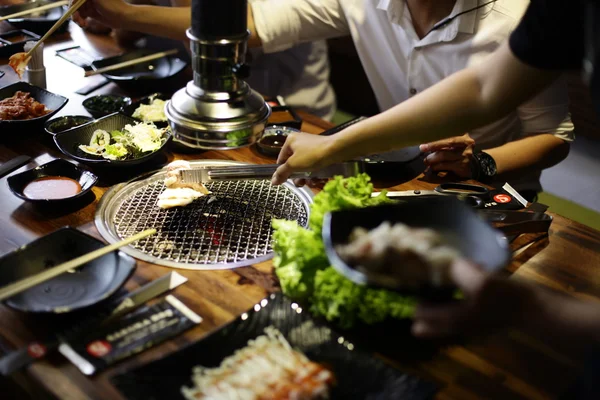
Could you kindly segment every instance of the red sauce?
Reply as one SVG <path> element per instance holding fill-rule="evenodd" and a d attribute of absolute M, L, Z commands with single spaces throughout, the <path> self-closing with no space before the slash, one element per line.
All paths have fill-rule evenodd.
<path fill-rule="evenodd" d="M 58 176 L 48 176 L 46 177 L 38 178 L 28 184 L 23 191 L 25 196 L 31 199 L 61 199 L 71 197 L 81 192 L 82 188 L 78 181 L 70 178 Z"/>

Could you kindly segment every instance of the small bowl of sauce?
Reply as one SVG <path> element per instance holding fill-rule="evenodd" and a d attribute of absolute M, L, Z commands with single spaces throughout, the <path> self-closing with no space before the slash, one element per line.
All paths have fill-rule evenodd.
<path fill-rule="evenodd" d="M 257 143 L 257 149 L 262 153 L 268 156 L 277 157 L 283 146 L 288 136 L 293 133 L 298 133 L 302 131 L 291 127 L 274 125 L 266 128 Z"/>
<path fill-rule="evenodd" d="M 87 116 L 73 115 L 75 116 L 64 116 L 48 120 L 44 125 L 45 131 L 50 134 L 53 135 L 64 132 L 84 124 L 94 121 L 94 118 Z"/>
<path fill-rule="evenodd" d="M 70 201 L 81 197 L 90 191 L 97 181 L 98 177 L 90 172 L 79 167 L 63 159 L 57 159 L 46 164 L 9 177 L 7 180 L 10 190 L 18 197 L 29 202 L 47 203 L 63 201 Z"/>

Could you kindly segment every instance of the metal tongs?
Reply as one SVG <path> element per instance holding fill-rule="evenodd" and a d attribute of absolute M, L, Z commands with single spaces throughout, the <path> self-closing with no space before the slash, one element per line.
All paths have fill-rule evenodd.
<path fill-rule="evenodd" d="M 183 183 L 205 183 L 217 180 L 255 180 L 270 179 L 280 164 L 252 165 L 242 164 L 240 165 L 204 167 L 200 168 L 184 169 L 180 170 L 180 176 Z M 320 170 L 312 172 L 299 172 L 291 174 L 290 179 L 312 179 L 331 178 L 335 176 L 349 177 L 358 175 L 364 171 L 364 162 L 356 161 L 334 164 Z"/>

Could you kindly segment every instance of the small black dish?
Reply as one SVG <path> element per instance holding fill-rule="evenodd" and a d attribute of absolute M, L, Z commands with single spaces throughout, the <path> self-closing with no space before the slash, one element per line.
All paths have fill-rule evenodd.
<path fill-rule="evenodd" d="M 162 146 L 154 152 L 146 154 L 138 158 L 127 160 L 109 160 L 101 157 L 88 154 L 79 149 L 79 145 L 85 145 L 89 144 L 94 132 L 99 129 L 109 132 L 123 129 L 125 125 L 139 123 L 139 121 L 120 113 L 115 113 L 86 124 L 55 135 L 54 140 L 60 151 L 72 158 L 80 162 L 93 166 L 102 166 L 119 167 L 136 165 L 148 161 L 161 151 L 169 141 L 171 137 L 170 129 L 165 132 L 165 140 Z"/>
<path fill-rule="evenodd" d="M 41 35 L 45 34 L 64 14 L 67 8 L 66 6 L 62 6 L 42 11 L 38 13 L 15 18 L 8 19 L 7 21 L 16 28 L 21 29 L 25 29 Z M 50 4 L 54 2 L 49 0 L 38 0 L 26 2 L 21 4 L 0 7 L 0 16 L 4 16 Z M 68 26 L 68 21 L 65 21 L 57 30 L 54 34 L 66 32 Z"/>
<path fill-rule="evenodd" d="M 86 116 L 74 115 L 76 116 L 64 116 L 48 120 L 44 125 L 44 128 L 46 132 L 52 135 L 66 131 L 93 121 L 94 121 L 94 118 Z"/>
<path fill-rule="evenodd" d="M 122 109 L 121 113 L 130 117 L 134 118 L 133 116 L 134 112 L 138 109 L 140 105 L 147 105 L 151 104 L 154 99 L 158 99 L 166 101 L 171 99 L 171 96 L 161 93 L 155 93 L 145 96 L 134 101 L 129 105 Z M 150 121 L 160 128 L 164 128 L 169 126 L 168 121 Z M 135 118 L 137 119 L 141 121 L 141 119 Z"/>
<path fill-rule="evenodd" d="M 18 91 L 29 92 L 35 100 L 45 105 L 47 109 L 51 110 L 48 114 L 35 118 L 23 120 L 0 120 L 0 142 L 13 139 L 17 139 L 42 129 L 44 123 L 64 107 L 68 103 L 68 98 L 55 94 L 36 86 L 34 86 L 26 82 L 20 81 L 4 87 L 0 88 L 0 100 L 11 97 Z M 18 137 L 8 137 L 7 133 L 18 133 Z"/>
<path fill-rule="evenodd" d="M 0 34 L 0 57 L 9 57 L 14 54 L 19 52 L 23 52 L 24 46 L 27 41 L 36 41 L 40 39 L 40 36 L 30 31 L 21 29 L 19 30 L 15 30 Z"/>
<path fill-rule="evenodd" d="M 279 154 L 288 136 L 293 133 L 299 133 L 300 130 L 286 126 L 272 125 L 266 127 L 256 145 L 258 150 L 263 154 L 272 157 L 277 157 Z"/>
<path fill-rule="evenodd" d="M 25 312 L 44 313 L 66 313 L 96 304 L 114 294 L 130 278 L 137 264 L 133 258 L 119 251 L 115 251 L 89 262 L 72 273 L 65 273 L 10 298 L 5 301 L 8 306 Z M 65 227 L 44 236 L 0 258 L 0 287 L 35 274 L 105 246 L 103 242 L 73 228 Z"/>
<path fill-rule="evenodd" d="M 17 197 L 30 202 L 41 204 L 55 204 L 69 201 L 73 201 L 86 195 L 92 188 L 97 183 L 98 177 L 92 173 L 81 168 L 63 159 L 57 159 L 37 167 L 9 177 L 7 181 L 9 188 Z M 27 185 L 36 179 L 55 176 L 70 178 L 78 181 L 81 186 L 81 191 L 77 194 L 73 196 L 59 199 L 33 199 L 28 197 L 24 194 L 24 190 Z"/>
<path fill-rule="evenodd" d="M 293 108 L 289 106 L 272 106 L 271 109 L 272 113 L 266 126 L 284 126 L 300 130 L 302 125 L 302 120 Z"/>
<path fill-rule="evenodd" d="M 146 88 L 150 85 L 155 88 L 165 86 L 167 86 L 169 81 L 184 70 L 188 63 L 176 56 L 169 56 L 109 72 L 101 75 L 112 81 L 125 90 L 135 91 Z M 129 52 L 125 54 L 94 61 L 90 66 L 95 70 L 115 64 L 139 58 L 155 53 L 157 50 L 144 49 Z"/>
<path fill-rule="evenodd" d="M 132 102 L 131 98 L 124 96 L 103 94 L 90 97 L 84 100 L 82 104 L 86 110 L 88 112 L 95 118 L 99 118 L 121 111 L 124 107 L 129 106 Z"/>
<path fill-rule="evenodd" d="M 334 400 L 339 399 L 395 399 L 418 400 L 431 399 L 438 389 L 435 384 L 421 379 L 394 368 L 354 344 L 322 322 L 311 317 L 309 313 L 280 293 L 272 295 L 256 304 L 254 308 L 243 314 L 231 323 L 183 349 L 150 363 L 113 377 L 111 381 L 128 400 L 145 399 L 185 399 L 180 390 L 182 386 L 191 386 L 192 369 L 199 365 L 210 368 L 218 366 L 224 358 L 229 356 L 239 349 L 246 346 L 248 341 L 264 334 L 264 329 L 271 326 L 279 330 L 293 348 L 302 352 L 312 361 L 320 363 L 331 370 L 335 376 L 336 383 L 331 389 L 330 398 Z"/>
<path fill-rule="evenodd" d="M 489 272 L 498 272 L 510 262 L 511 252 L 508 243 L 501 233 L 480 218 L 473 209 L 456 198 L 440 196 L 439 198 L 430 198 L 410 199 L 398 204 L 339 211 L 326 214 L 324 218 L 322 234 L 327 255 L 334 268 L 341 274 L 355 283 L 393 290 L 406 294 L 430 298 L 444 298 L 451 295 L 455 288 L 451 286 L 437 286 L 432 282 L 425 282 L 420 287 L 397 287 L 384 280 L 360 271 L 345 263 L 337 253 L 336 246 L 348 243 L 351 232 L 357 227 L 362 227 L 370 231 L 386 221 L 393 223 L 400 222 L 410 226 L 430 228 L 440 233 L 448 244 L 458 250 L 464 258 L 471 260 Z"/>

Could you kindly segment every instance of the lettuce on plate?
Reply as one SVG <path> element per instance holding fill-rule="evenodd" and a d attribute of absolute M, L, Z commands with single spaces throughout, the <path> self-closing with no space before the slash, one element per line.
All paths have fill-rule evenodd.
<path fill-rule="evenodd" d="M 311 312 L 337 324 L 343 328 L 349 328 L 360 322 L 371 324 L 383 321 L 388 318 L 406 318 L 412 316 L 416 302 L 414 298 L 400 295 L 390 291 L 357 285 L 341 275 L 329 264 L 321 237 L 323 218 L 327 212 L 383 204 L 391 202 L 384 193 L 372 198 L 373 186 L 367 173 L 355 177 L 347 178 L 337 177 L 327 183 L 322 191 L 315 196 L 311 209 L 308 229 L 299 226 L 295 221 L 273 220 L 274 234 L 274 248 L 276 255 L 274 260 L 275 272 L 279 279 L 283 293 L 292 298 L 309 304 Z"/>

